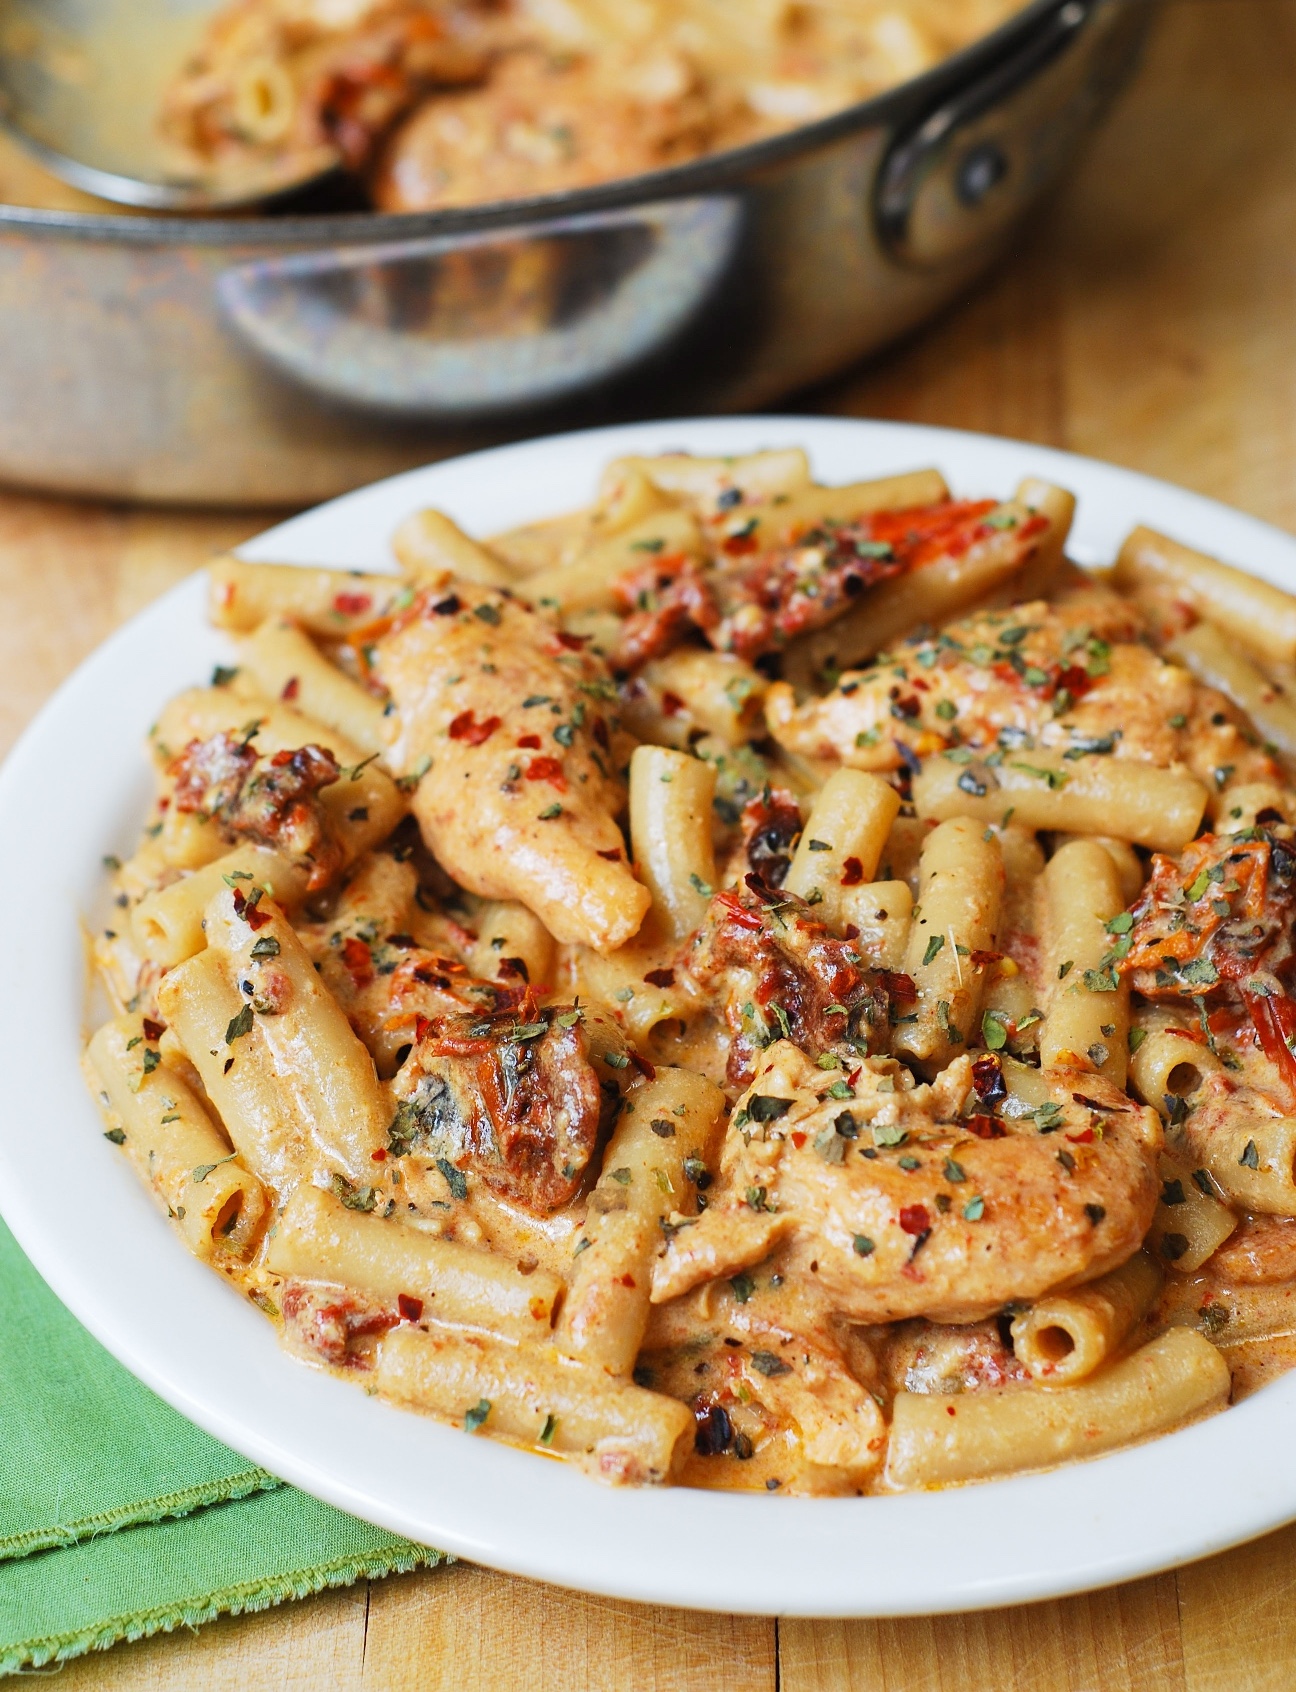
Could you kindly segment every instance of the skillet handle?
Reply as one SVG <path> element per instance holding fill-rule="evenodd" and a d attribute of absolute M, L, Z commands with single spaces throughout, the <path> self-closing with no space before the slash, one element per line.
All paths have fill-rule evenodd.
<path fill-rule="evenodd" d="M 219 277 L 216 291 L 225 320 L 246 346 L 281 374 L 333 403 L 414 419 L 453 421 L 521 412 L 588 390 L 642 363 L 681 336 L 712 298 L 737 250 L 743 224 L 739 204 L 728 196 L 708 196 L 463 234 L 437 235 L 252 261 L 230 268 Z"/>
<path fill-rule="evenodd" d="M 875 218 L 883 246 L 906 266 L 930 271 L 961 262 L 993 245 L 1055 179 L 1072 156 L 1079 139 L 1106 107 L 1137 60 L 1130 32 L 1141 38 L 1154 7 L 1148 0 L 1062 0 L 1009 54 L 894 141 L 876 179 Z M 1077 51 L 1082 39 L 1096 32 L 1100 38 L 1092 51 Z"/>

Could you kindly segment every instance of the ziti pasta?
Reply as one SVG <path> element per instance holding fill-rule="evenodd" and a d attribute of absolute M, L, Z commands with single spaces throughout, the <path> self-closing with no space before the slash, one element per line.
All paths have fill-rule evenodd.
<path fill-rule="evenodd" d="M 935 471 L 825 489 L 793 448 L 744 458 L 643 457 L 611 464 L 588 508 L 483 542 L 436 513 L 413 513 L 398 533 L 399 578 L 219 561 L 211 571 L 211 617 L 234 641 L 232 663 L 161 709 L 149 746 L 157 792 L 137 855 L 113 868 L 113 912 L 94 949 L 114 1013 L 87 1045 L 86 1070 L 117 1143 L 190 1248 L 265 1311 L 295 1355 L 407 1407 L 580 1466 L 604 1480 L 834 1495 L 948 1485 L 1065 1461 L 1150 1436 L 1219 1409 L 1296 1359 L 1296 797 L 1283 629 L 1296 604 L 1232 566 L 1140 529 L 1109 585 L 1065 561 L 1071 496 L 1032 479 L 1007 497 L 956 498 Z"/>

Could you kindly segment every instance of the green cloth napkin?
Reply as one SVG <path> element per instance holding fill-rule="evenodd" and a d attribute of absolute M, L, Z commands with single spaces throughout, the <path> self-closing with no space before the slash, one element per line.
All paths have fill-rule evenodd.
<path fill-rule="evenodd" d="M 0 1298 L 6 1317 L 0 1328 L 0 1675 L 186 1624 L 192 1626 L 227 1612 L 257 1609 L 333 1586 L 440 1562 L 442 1555 L 354 1519 L 290 1488 L 213 1440 L 173 1411 L 112 1359 L 50 1292 L 0 1221 Z"/>

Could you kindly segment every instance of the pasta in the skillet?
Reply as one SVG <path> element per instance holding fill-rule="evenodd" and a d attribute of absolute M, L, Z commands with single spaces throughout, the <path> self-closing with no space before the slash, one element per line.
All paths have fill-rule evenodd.
<path fill-rule="evenodd" d="M 116 1013 L 89 1041 L 86 1069 L 118 1143 L 192 1249 L 265 1312 L 295 1354 L 403 1405 L 585 1467 L 601 1479 L 839 1495 L 949 1485 L 1085 1457 L 1213 1413 L 1296 1361 L 1296 706 L 1296 604 L 1277 590 L 1146 529 L 1133 533 L 1110 570 L 1083 573 L 1064 556 L 1074 500 L 1034 480 L 1004 498 L 955 498 L 935 471 L 825 488 L 793 448 L 726 460 L 675 454 L 611 463 L 589 508 L 476 542 L 439 512 L 414 513 L 393 539 L 400 577 L 219 561 L 211 570 L 211 617 L 238 645 L 230 666 L 163 707 L 149 738 L 158 794 L 138 852 L 111 867 L 115 907 L 95 954 Z"/>
<path fill-rule="evenodd" d="M 339 159 L 363 176 L 375 205 L 387 212 L 411 212 L 554 193 L 655 170 L 811 122 L 921 74 L 1006 20 L 1024 0 L 231 0 L 212 16 L 197 50 L 167 92 L 160 126 L 184 159 L 225 167 L 282 159 Z M 523 294 L 544 280 L 534 273 L 516 279 Z"/>

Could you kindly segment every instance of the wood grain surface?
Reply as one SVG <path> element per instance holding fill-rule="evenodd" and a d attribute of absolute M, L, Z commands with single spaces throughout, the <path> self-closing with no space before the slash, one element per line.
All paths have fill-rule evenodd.
<path fill-rule="evenodd" d="M 1140 77 L 1060 198 L 1024 233 L 1009 263 L 920 337 L 803 401 L 803 408 L 921 420 L 1013 435 L 1118 461 L 1205 491 L 1296 531 L 1296 0 L 1169 0 Z M 1093 1595 L 1013 1610 L 894 1622 L 784 1622 L 651 1610 L 568 1594 L 463 1565 L 389 1580 L 80 1659 L 58 1675 L 62 1692 L 337 1688 L 339 1692 L 547 1692 L 547 1688 L 815 1692 L 1289 1692 L 1296 1680 L 1296 1527 L 1197 1565 Z M 220 548 L 265 526 L 259 515 L 149 514 L 0 494 L 0 750 L 5 749 L 65 674 L 119 623 Z M 877 1546 L 856 1549 L 862 1587 Z"/>

